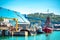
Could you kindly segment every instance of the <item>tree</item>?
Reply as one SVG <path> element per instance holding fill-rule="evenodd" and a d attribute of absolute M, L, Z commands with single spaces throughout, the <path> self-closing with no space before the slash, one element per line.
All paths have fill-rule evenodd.
<path fill-rule="evenodd" d="M 0 17 L 0 21 L 3 21 L 3 19 L 4 18 Z"/>

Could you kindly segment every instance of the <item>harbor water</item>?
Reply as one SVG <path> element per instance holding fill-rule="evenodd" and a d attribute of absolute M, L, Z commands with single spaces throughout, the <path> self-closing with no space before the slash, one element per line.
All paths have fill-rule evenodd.
<path fill-rule="evenodd" d="M 45 35 L 47 34 L 40 34 L 33 36 L 0 36 L 0 40 L 60 40 L 60 31 L 53 31 L 52 33 L 47 36 Z"/>

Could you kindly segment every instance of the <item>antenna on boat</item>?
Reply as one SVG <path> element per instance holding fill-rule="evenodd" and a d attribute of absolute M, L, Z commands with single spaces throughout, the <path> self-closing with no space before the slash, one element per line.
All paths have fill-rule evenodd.
<path fill-rule="evenodd" d="M 47 9 L 47 13 L 49 13 L 49 9 Z"/>
<path fill-rule="evenodd" d="M 48 15 L 47 16 L 45 25 L 49 25 L 50 21 L 49 10 L 49 8 L 47 11 Z"/>
<path fill-rule="evenodd" d="M 47 9 L 47 12 L 48 16 L 46 17 L 49 17 L 49 9 Z"/>

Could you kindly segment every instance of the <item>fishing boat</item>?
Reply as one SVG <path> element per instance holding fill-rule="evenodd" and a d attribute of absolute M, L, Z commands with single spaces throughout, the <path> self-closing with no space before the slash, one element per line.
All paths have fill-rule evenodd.
<path fill-rule="evenodd" d="M 44 28 L 42 30 L 46 33 L 51 33 L 53 30 L 50 20 L 50 17 L 48 16 L 45 23 Z"/>

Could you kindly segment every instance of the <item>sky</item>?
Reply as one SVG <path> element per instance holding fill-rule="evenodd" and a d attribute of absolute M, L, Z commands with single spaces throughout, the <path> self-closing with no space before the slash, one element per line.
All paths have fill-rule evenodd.
<path fill-rule="evenodd" d="M 53 13 L 59 15 L 60 15 L 60 0 L 0 0 L 0 7 L 1 7 L 12 10 L 19 12 L 22 14 L 26 14 L 37 13 L 37 12 L 40 13 L 47 13 L 48 8 L 49 9 L 49 13 Z"/>

